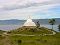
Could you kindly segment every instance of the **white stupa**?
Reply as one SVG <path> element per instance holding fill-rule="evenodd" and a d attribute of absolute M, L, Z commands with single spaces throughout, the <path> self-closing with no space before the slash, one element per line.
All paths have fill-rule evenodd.
<path fill-rule="evenodd" d="M 32 20 L 30 17 L 24 24 L 23 26 L 36 26 L 36 25 Z"/>

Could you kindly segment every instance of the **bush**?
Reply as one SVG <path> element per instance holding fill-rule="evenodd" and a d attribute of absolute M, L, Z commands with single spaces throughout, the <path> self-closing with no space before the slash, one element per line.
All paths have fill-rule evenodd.
<path fill-rule="evenodd" d="M 23 42 L 22 41 L 22 40 L 18 40 L 18 44 Z"/>
<path fill-rule="evenodd" d="M 7 32 L 9 34 L 12 32 Z"/>
<path fill-rule="evenodd" d="M 1 34 L 0 36 L 2 36 Z"/>
<path fill-rule="evenodd" d="M 42 41 L 40 39 L 36 39 L 36 41 Z"/>
<path fill-rule="evenodd" d="M 44 40 L 44 43 L 48 42 L 46 41 L 48 40 Z"/>
<path fill-rule="evenodd" d="M 37 29 L 36 28 L 32 28 L 28 31 L 33 32 L 37 32 Z"/>

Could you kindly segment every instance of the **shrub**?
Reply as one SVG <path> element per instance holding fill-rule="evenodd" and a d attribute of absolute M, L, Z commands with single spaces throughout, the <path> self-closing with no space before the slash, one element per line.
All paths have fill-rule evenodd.
<path fill-rule="evenodd" d="M 23 42 L 22 41 L 22 40 L 18 40 L 18 44 Z"/>
<path fill-rule="evenodd" d="M 44 43 L 48 42 L 46 41 L 48 40 L 44 40 Z"/>

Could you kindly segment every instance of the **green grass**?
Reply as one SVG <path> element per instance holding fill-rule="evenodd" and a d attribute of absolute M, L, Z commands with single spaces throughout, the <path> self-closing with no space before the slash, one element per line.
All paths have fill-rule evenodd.
<path fill-rule="evenodd" d="M 52 34 L 52 33 L 51 29 L 49 32 L 49 29 L 44 27 L 36 28 L 37 27 L 33 28 L 27 28 L 23 27 L 12 31 L 10 31 L 10 34 L 35 34 L 33 35 L 38 34 L 36 35 L 41 34 Z M 8 31 L 8 33 L 9 33 L 9 32 Z"/>
<path fill-rule="evenodd" d="M 52 34 L 51 30 L 52 31 L 51 29 L 50 32 L 48 28 L 40 27 L 42 28 L 21 28 L 14 30 L 10 32 L 7 33 L 10 34 L 11 34 L 11 36 L 9 35 L 10 36 L 6 35 L 3 35 L 5 36 L 0 35 L 0 45 L 60 45 L 60 33 L 58 31 L 57 34 L 53 35 L 48 36 L 50 35 L 42 36 L 44 35 L 38 36 L 37 35 L 42 34 Z M 36 36 L 22 36 L 12 35 L 13 34 L 35 34 L 33 35 L 37 34 Z"/>
<path fill-rule="evenodd" d="M 60 33 L 55 34 L 57 35 L 51 36 L 8 36 L 10 40 L 11 40 L 13 44 L 18 45 L 16 44 L 21 45 L 60 45 Z M 21 43 L 17 41 L 19 40 L 23 41 Z"/>
<path fill-rule="evenodd" d="M 60 45 L 60 32 L 59 34 L 52 36 L 36 36 L 32 37 L 24 36 L 25 37 L 21 36 L 15 36 L 17 37 L 14 36 L 10 39 L 18 40 L 22 40 L 22 45 Z M 58 37 L 58 35 L 59 35 L 59 36 Z"/>
<path fill-rule="evenodd" d="M 3 34 L 5 31 L 0 30 L 0 34 Z"/>

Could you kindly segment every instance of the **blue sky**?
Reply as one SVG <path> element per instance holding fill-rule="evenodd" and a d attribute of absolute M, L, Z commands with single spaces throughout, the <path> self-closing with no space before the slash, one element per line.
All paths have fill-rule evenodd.
<path fill-rule="evenodd" d="M 56 6 L 53 8 L 48 9 L 48 11 L 47 12 L 43 12 L 39 11 L 34 14 L 35 16 L 35 18 L 40 18 L 38 19 L 43 18 L 41 19 L 49 18 L 47 19 L 52 18 L 60 18 L 60 6 Z"/>
<path fill-rule="evenodd" d="M 24 19 L 28 19 L 28 18 L 30 15 L 32 19 L 40 19 L 53 18 L 60 18 L 60 0 L 0 0 L 0 20 L 4 20 L 13 19 L 21 19 L 19 20 Z"/>

